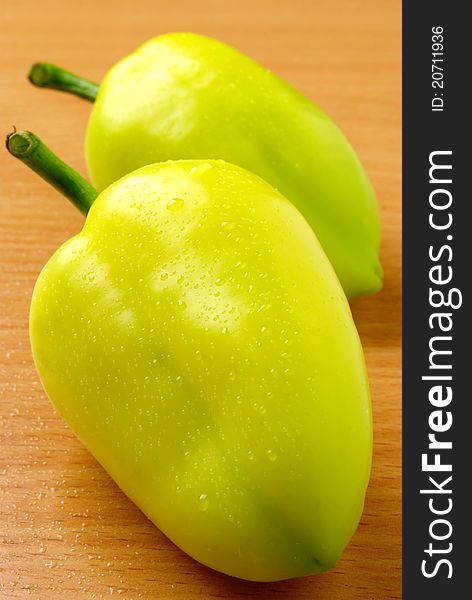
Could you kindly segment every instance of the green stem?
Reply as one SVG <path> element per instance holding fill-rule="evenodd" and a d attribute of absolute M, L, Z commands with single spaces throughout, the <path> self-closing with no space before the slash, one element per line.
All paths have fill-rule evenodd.
<path fill-rule="evenodd" d="M 36 86 L 64 91 L 75 95 L 90 101 L 94 102 L 98 93 L 99 85 L 93 82 L 73 74 L 57 66 L 44 62 L 33 64 L 28 74 L 28 79 Z"/>
<path fill-rule="evenodd" d="M 7 136 L 6 145 L 9 152 L 20 160 L 68 198 L 85 216 L 99 193 L 80 175 L 56 156 L 39 138 L 29 131 L 15 131 Z"/>

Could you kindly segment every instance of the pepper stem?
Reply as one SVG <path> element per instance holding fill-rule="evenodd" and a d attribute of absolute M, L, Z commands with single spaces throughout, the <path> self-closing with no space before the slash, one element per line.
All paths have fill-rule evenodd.
<path fill-rule="evenodd" d="M 94 102 L 98 93 L 99 85 L 86 79 L 82 78 L 59 67 L 45 62 L 40 62 L 33 65 L 28 74 L 28 79 L 36 86 L 64 91 L 75 95 L 90 101 Z"/>
<path fill-rule="evenodd" d="M 28 131 L 15 131 L 7 136 L 6 145 L 9 152 L 20 160 L 68 198 L 85 216 L 99 193 L 79 174 L 60 159 L 35 135 Z"/>

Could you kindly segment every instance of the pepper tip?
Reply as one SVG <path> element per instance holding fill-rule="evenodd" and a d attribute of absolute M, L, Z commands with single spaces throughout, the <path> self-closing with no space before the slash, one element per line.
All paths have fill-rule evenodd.
<path fill-rule="evenodd" d="M 34 63 L 31 67 L 27 75 L 27 77 L 32 84 L 39 87 L 44 87 L 48 85 L 51 79 L 49 67 L 47 63 Z"/>
<path fill-rule="evenodd" d="M 8 151 L 14 156 L 18 158 L 27 157 L 34 147 L 35 145 L 35 136 L 27 131 L 17 131 L 15 126 L 13 128 L 13 132 L 9 133 L 6 138 L 6 146 Z"/>

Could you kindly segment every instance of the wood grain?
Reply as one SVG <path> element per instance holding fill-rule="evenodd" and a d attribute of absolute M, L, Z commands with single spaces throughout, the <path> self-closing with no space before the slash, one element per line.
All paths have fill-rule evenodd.
<path fill-rule="evenodd" d="M 120 491 L 73 435 L 51 406 L 41 388 L 31 358 L 28 335 L 28 307 L 33 286 L 40 269 L 57 247 L 82 227 L 82 217 L 57 194 L 3 151 L 1 155 L 0 234 L 1 251 L 0 342 L 0 598 L 76 599 L 107 598 L 113 594 L 125 599 L 259 598 L 338 600 L 400 598 L 401 516 L 401 353 L 401 223 L 400 0 L 299 0 L 189 1 L 154 0 L 125 3 L 82 1 L 78 3 L 27 0 L 2 4 L 2 93 L 0 97 L 2 125 L 6 134 L 12 125 L 33 130 L 74 167 L 85 174 L 82 145 L 90 104 L 65 95 L 32 88 L 24 77 L 31 62 L 49 59 L 99 82 L 108 67 L 149 37 L 170 30 L 188 30 L 208 34 L 234 45 L 281 75 L 322 106 L 344 130 L 359 154 L 375 186 L 381 208 L 383 228 L 382 259 L 385 270 L 385 288 L 379 295 L 353 302 L 353 311 L 365 349 L 371 385 L 375 425 L 375 450 L 372 477 L 361 525 L 335 569 L 323 575 L 273 584 L 252 584 L 220 575 L 194 562 L 169 542 Z"/>

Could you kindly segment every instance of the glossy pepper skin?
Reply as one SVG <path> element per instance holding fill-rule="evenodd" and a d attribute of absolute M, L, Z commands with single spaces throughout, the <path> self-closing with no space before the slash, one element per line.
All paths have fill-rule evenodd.
<path fill-rule="evenodd" d="M 312 227 L 334 267 L 348 297 L 374 293 L 382 287 L 382 271 L 378 258 L 380 236 L 378 210 L 372 187 L 354 151 L 336 125 L 312 102 L 284 81 L 235 49 L 210 38 L 188 33 L 173 33 L 154 38 L 115 65 L 101 83 L 88 126 L 86 141 L 86 154 L 90 175 L 96 187 L 100 190 L 127 173 L 146 164 L 173 159 L 223 159 L 251 170 L 275 187 L 299 209 Z"/>
<path fill-rule="evenodd" d="M 345 296 L 330 264 L 309 226 L 292 204 L 256 175 L 222 161 L 182 161 L 147 166 L 125 177 L 102 192 L 92 206 L 82 232 L 64 244 L 47 263 L 36 284 L 31 307 L 30 332 L 35 362 L 46 392 L 74 431 L 130 498 L 178 546 L 203 564 L 236 577 L 260 581 L 286 579 L 326 570 L 334 564 L 356 528 L 361 514 L 371 465 L 371 410 L 363 353 Z"/>

